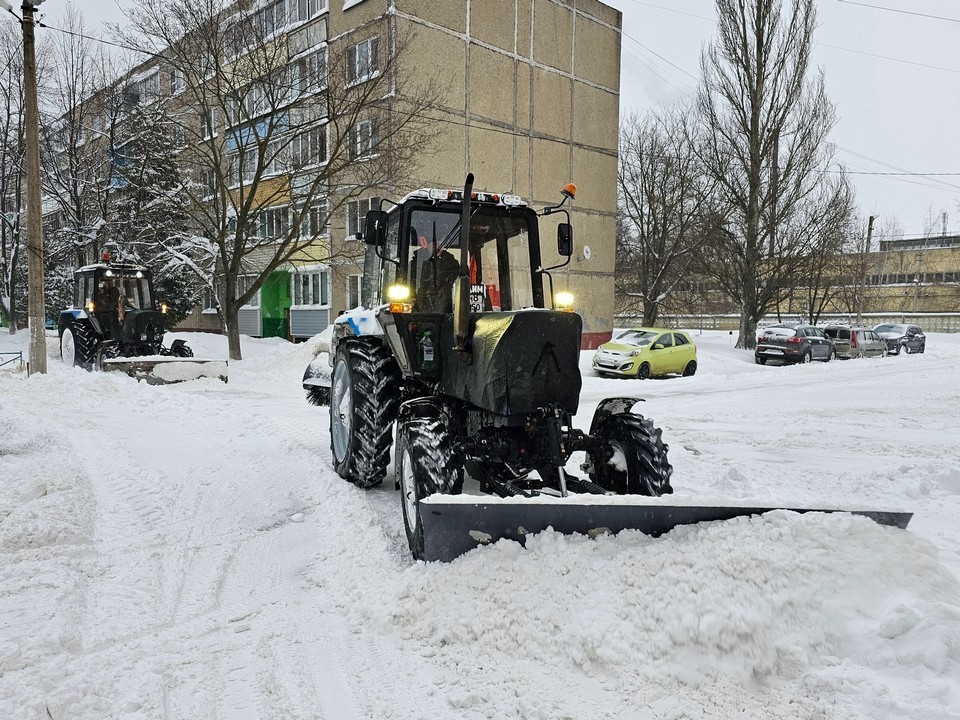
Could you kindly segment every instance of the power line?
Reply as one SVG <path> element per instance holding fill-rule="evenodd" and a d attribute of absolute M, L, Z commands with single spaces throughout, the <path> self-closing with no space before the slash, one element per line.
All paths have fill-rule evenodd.
<path fill-rule="evenodd" d="M 838 0 L 842 3 L 854 5 L 898 13 L 946 21 L 960 23 L 960 19 L 940 16 L 903 10 L 859 2 L 852 0 Z"/>
<path fill-rule="evenodd" d="M 38 21 L 37 26 L 65 34 L 71 36 L 96 42 L 143 54 L 152 57 L 162 57 L 162 55 L 136 47 L 118 43 L 100 38 L 60 28 Z"/>
<path fill-rule="evenodd" d="M 903 173 L 912 174 L 912 171 L 885 162 L 865 155 L 861 153 L 836 145 L 839 150 L 890 169 L 891 170 Z M 960 190 L 960 185 L 949 183 L 933 178 L 932 181 L 949 189 Z"/>
<path fill-rule="evenodd" d="M 853 53 L 912 65 L 927 68 L 953 73 L 960 74 L 960 70 L 956 69 L 940 67 L 903 59 L 886 56 L 842 47 L 824 43 L 816 43 L 817 46 L 829 48 Z"/>
<path fill-rule="evenodd" d="M 697 77 L 670 61 L 668 59 L 657 53 L 650 48 L 639 41 L 635 38 L 624 31 L 621 31 L 623 35 L 633 42 L 678 70 L 689 76 L 696 81 L 700 80 Z"/>
<path fill-rule="evenodd" d="M 953 172 L 947 173 L 943 172 L 927 173 L 901 172 L 888 172 L 848 171 L 848 174 L 867 175 L 890 176 L 917 176 L 921 177 L 944 176 L 960 176 L 960 172 Z"/>
<path fill-rule="evenodd" d="M 665 11 L 696 18 L 713 22 L 714 18 L 698 15 L 691 13 L 685 12 L 671 8 L 661 6 L 639 0 L 629 0 L 637 4 L 647 6 Z"/>

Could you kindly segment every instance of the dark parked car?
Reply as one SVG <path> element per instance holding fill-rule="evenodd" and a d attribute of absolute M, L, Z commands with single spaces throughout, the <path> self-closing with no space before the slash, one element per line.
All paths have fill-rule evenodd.
<path fill-rule="evenodd" d="M 899 354 L 903 349 L 908 353 L 923 353 L 925 349 L 925 335 L 919 326 L 908 324 L 881 324 L 874 327 L 875 332 L 886 341 L 889 354 Z"/>
<path fill-rule="evenodd" d="M 864 357 L 883 356 L 887 355 L 887 343 L 875 331 L 862 327 L 836 326 L 828 326 L 824 328 L 824 333 L 834 341 L 837 357 L 843 359 L 860 358 Z"/>
<path fill-rule="evenodd" d="M 806 325 L 781 324 L 764 328 L 758 336 L 755 352 L 755 363 L 764 364 L 771 359 L 786 363 L 809 362 L 814 359 L 828 362 L 836 357 L 836 350 L 833 342 L 821 329 L 814 326 Z"/>

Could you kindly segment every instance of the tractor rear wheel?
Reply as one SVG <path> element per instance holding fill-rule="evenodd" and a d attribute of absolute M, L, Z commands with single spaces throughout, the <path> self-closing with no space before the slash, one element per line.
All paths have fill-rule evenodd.
<path fill-rule="evenodd" d="M 60 341 L 60 352 L 62 361 L 68 365 L 91 369 L 94 361 L 94 350 L 95 342 L 91 328 L 82 322 L 72 322 L 62 333 Z"/>
<path fill-rule="evenodd" d="M 402 507 L 409 547 L 415 559 L 422 559 L 424 554 L 424 534 L 419 501 L 433 494 L 458 494 L 459 467 L 457 468 L 450 436 L 442 421 L 432 418 L 413 418 L 402 421 L 398 430 L 396 470 L 402 496 Z"/>
<path fill-rule="evenodd" d="M 614 454 L 609 459 L 590 457 L 592 468 L 590 475 L 591 480 L 602 487 L 620 494 L 633 494 L 657 496 L 674 492 L 669 481 L 673 470 L 667 459 L 668 446 L 662 442 L 661 430 L 653 425 L 652 421 L 634 413 L 621 413 L 606 417 L 596 429 L 596 436 L 603 439 L 608 448 Z"/>
<path fill-rule="evenodd" d="M 363 488 L 379 485 L 384 479 L 389 461 L 392 442 L 392 426 L 395 418 L 399 395 L 399 372 L 391 353 L 381 344 L 354 341 L 340 343 L 334 363 L 330 403 L 330 428 L 332 456 L 335 469 L 340 476 Z"/>

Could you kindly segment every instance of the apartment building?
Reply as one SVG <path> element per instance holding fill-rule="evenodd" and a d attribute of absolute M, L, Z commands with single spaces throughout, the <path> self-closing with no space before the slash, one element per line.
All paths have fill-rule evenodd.
<path fill-rule="evenodd" d="M 316 63 L 359 80 L 381 71 L 399 42 L 405 44 L 403 63 L 392 67 L 393 83 L 430 76 L 439 90 L 431 109 L 434 143 L 377 186 L 340 203 L 336 197 L 345 187 L 330 186 L 329 217 L 319 209 L 308 222 L 317 239 L 280 266 L 239 314 L 242 334 L 307 338 L 323 329 L 339 311 L 360 305 L 363 246 L 356 238 L 366 211 L 383 199 L 398 199 L 415 187 L 459 188 L 468 172 L 474 172 L 477 189 L 518 194 L 535 208 L 558 202 L 563 185 L 574 181 L 579 189 L 572 211 L 576 242 L 575 255 L 567 267 L 555 274 L 555 289 L 572 291 L 584 320 L 584 347 L 593 347 L 608 338 L 612 329 L 621 13 L 595 0 L 276 0 L 251 6 L 247 13 L 267 13 L 277 32 L 271 42 L 285 44 L 291 86 Z M 361 156 L 364 146 L 373 144 L 385 129 L 374 122 L 352 126 L 346 139 Z M 288 199 L 279 194 L 276 211 L 264 210 L 260 226 L 265 236 L 291 219 L 286 216 Z M 199 308 L 181 327 L 203 330 L 217 327 L 210 296 L 206 308 Z M 292 188 L 309 176 L 309 167 L 300 171 L 277 168 L 279 181 Z M 337 139 L 328 128 L 314 138 L 309 152 L 323 154 Z M 559 264 L 554 242 L 545 243 L 545 263 Z M 557 216 L 545 218 L 541 236 L 552 239 Z M 224 119 L 208 118 L 212 128 Z M 345 58 L 340 71 L 334 58 Z"/>

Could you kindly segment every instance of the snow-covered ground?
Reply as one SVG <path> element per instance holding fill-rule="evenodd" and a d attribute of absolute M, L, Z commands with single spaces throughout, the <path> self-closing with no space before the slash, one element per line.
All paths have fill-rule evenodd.
<path fill-rule="evenodd" d="M 209 379 L 152 387 L 116 373 L 90 373 L 60 365 L 51 335 L 49 374 L 31 377 L 0 367 L 0 718 L 93 718 L 471 719 L 890 718 L 938 720 L 960 715 L 960 336 L 930 335 L 926 354 L 790 367 L 758 366 L 726 333 L 695 333 L 701 367 L 696 377 L 641 381 L 596 378 L 589 370 L 590 353 L 583 353 L 584 388 L 578 424 L 586 428 L 600 398 L 635 394 L 647 399 L 640 409 L 662 427 L 674 468 L 675 498 L 888 508 L 916 513 L 906 532 L 853 516 L 785 513 L 680 529 L 656 540 L 633 532 L 593 540 L 543 533 L 523 548 L 507 542 L 479 549 L 448 564 L 416 564 L 408 557 L 398 494 L 390 481 L 366 493 L 342 481 L 330 469 L 327 413 L 305 402 L 299 381 L 318 344 L 244 339 L 244 361 L 231 363 L 229 384 Z M 226 357 L 224 337 L 189 335 L 197 356 Z M 27 346 L 27 333 L 3 334 L 0 350 Z"/>

